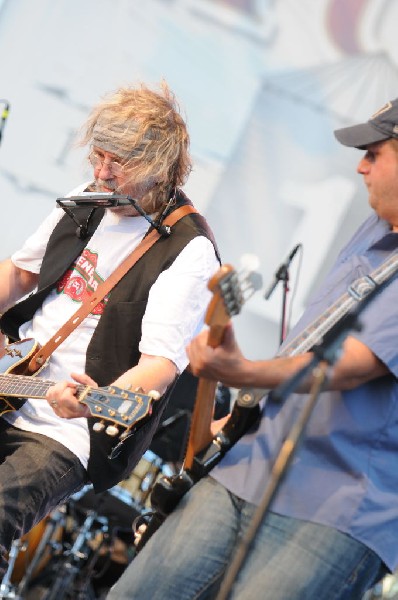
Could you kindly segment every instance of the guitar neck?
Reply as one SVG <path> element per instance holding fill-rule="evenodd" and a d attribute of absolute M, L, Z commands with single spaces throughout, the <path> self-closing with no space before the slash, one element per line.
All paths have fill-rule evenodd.
<path fill-rule="evenodd" d="M 187 449 L 184 461 L 184 469 L 191 469 L 195 455 L 207 445 L 210 443 L 213 437 L 210 427 L 213 417 L 215 392 L 216 394 L 217 381 L 209 380 L 200 377 L 198 385 L 194 409 L 191 422 L 190 434 L 188 442 Z"/>
<path fill-rule="evenodd" d="M 0 396 L 3 395 L 7 397 L 45 399 L 49 388 L 55 384 L 55 382 L 43 379 L 36 379 L 35 377 L 20 375 L 0 374 Z M 78 385 L 77 387 L 79 394 L 86 388 L 82 385 Z"/>
<path fill-rule="evenodd" d="M 199 378 L 194 408 L 191 421 L 190 432 L 184 462 L 184 469 L 189 469 L 192 467 L 195 455 L 212 441 L 213 435 L 211 431 L 211 423 L 213 419 L 215 394 L 216 394 L 217 382 L 203 378 Z M 226 325 L 229 319 L 225 318 L 224 322 L 210 325 L 207 344 L 213 348 L 220 346 Z"/>
<path fill-rule="evenodd" d="M 308 326 L 281 351 L 277 356 L 292 356 L 309 351 L 314 345 L 318 343 L 327 332 L 345 315 L 379 286 L 390 279 L 398 270 L 398 253 L 395 252 L 369 274 L 358 278 L 349 286 L 348 291 L 344 293 L 323 313 Z"/>

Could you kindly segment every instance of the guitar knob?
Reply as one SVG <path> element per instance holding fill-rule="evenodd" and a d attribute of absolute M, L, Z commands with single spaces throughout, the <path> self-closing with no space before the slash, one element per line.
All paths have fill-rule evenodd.
<path fill-rule="evenodd" d="M 105 427 L 105 425 L 103 421 L 97 421 L 93 426 L 93 430 L 97 432 L 101 432 Z"/>
<path fill-rule="evenodd" d="M 161 395 L 160 394 L 157 390 L 150 390 L 148 393 L 148 394 L 154 401 L 159 400 Z"/>
<path fill-rule="evenodd" d="M 108 435 L 112 437 L 115 437 L 119 432 L 118 428 L 114 425 L 109 425 L 105 430 Z"/>

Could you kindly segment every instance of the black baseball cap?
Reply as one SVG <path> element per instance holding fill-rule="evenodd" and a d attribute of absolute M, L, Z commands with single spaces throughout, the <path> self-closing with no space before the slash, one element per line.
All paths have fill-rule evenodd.
<path fill-rule="evenodd" d="M 364 149 L 371 144 L 386 140 L 392 138 L 398 138 L 398 98 L 387 103 L 381 108 L 365 123 L 343 128 L 334 131 L 334 135 L 340 143 L 346 146 Z"/>

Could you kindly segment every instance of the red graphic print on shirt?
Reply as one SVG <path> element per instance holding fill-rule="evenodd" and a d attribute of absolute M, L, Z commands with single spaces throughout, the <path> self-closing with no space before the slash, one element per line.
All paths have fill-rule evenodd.
<path fill-rule="evenodd" d="M 97 290 L 98 286 L 103 280 L 96 270 L 98 258 L 98 254 L 86 248 L 76 261 L 72 268 L 68 269 L 59 281 L 57 285 L 57 292 L 67 294 L 73 301 L 81 303 L 91 296 L 93 292 Z M 105 306 L 108 300 L 108 294 L 91 312 L 91 314 L 98 315 L 102 315 Z"/>

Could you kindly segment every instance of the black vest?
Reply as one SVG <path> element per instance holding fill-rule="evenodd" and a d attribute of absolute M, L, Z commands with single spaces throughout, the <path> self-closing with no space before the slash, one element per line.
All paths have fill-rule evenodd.
<path fill-rule="evenodd" d="M 101 386 L 106 386 L 138 362 L 140 355 L 138 347 L 141 336 L 141 323 L 146 307 L 150 288 L 161 272 L 168 268 L 186 245 L 199 234 L 211 240 L 218 255 L 212 234 L 205 220 L 201 215 L 193 213 L 186 216 L 175 224 L 169 237 L 161 237 L 144 255 L 113 289 L 87 349 L 86 360 L 86 372 Z M 104 215 L 104 209 L 96 209 L 90 221 L 88 236 L 83 240 L 76 235 L 76 225 L 66 214 L 59 222 L 50 236 L 40 272 L 37 292 L 17 304 L 4 314 L 0 321 L 1 330 L 12 339 L 18 339 L 18 330 L 21 324 L 31 319 L 61 277 L 80 255 Z M 88 476 L 97 492 L 107 489 L 129 475 L 148 447 L 166 406 L 168 397 L 167 393 L 160 401 L 154 403 L 151 418 L 137 429 L 134 434 L 125 440 L 117 457 L 110 460 L 109 455 L 116 443 L 114 439 L 103 432 L 93 432 L 95 418 L 88 418 L 90 437 L 90 455 L 88 465 Z M 75 214 L 82 223 L 86 221 L 90 209 L 78 209 Z M 180 191 L 176 207 L 191 203 Z"/>

